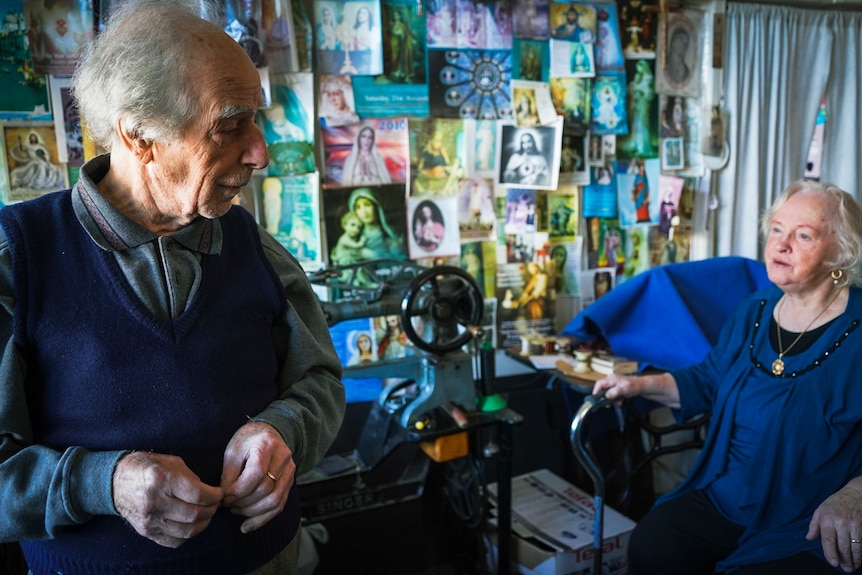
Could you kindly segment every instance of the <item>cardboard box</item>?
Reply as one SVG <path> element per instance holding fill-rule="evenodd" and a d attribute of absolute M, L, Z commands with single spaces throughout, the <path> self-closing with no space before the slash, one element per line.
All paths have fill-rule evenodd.
<path fill-rule="evenodd" d="M 510 547 L 510 559 L 517 565 L 518 573 L 529 575 L 591 575 L 594 557 L 593 537 L 595 504 L 593 496 L 574 486 L 544 468 L 512 478 L 512 535 Z M 626 553 L 629 536 L 636 523 L 605 504 L 602 554 L 604 575 L 625 575 L 627 571 Z M 489 485 L 492 498 L 496 502 L 497 485 Z M 492 535 L 496 533 L 496 526 L 492 531 Z"/>

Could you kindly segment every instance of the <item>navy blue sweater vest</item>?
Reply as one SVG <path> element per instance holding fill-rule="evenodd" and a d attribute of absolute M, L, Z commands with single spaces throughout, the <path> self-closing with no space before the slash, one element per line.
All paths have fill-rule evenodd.
<path fill-rule="evenodd" d="M 264 254 L 255 223 L 247 212 L 236 207 L 220 219 L 225 238 L 221 255 L 202 255 L 202 278 L 197 295 L 182 315 L 172 322 L 153 316 L 141 303 L 125 279 L 113 254 L 98 247 L 87 235 L 74 214 L 68 190 L 0 209 L 0 221 L 9 241 L 15 286 L 14 337 L 28 364 L 28 401 L 36 442 L 58 450 L 77 445 L 93 450 L 140 450 L 179 455 L 204 482 L 218 486 L 225 447 L 236 430 L 276 399 L 277 356 L 271 331 L 284 309 L 284 291 Z M 241 518 L 222 508 L 205 531 L 177 549 L 164 548 L 142 537 L 118 516 L 99 516 L 79 526 L 71 526 L 54 539 L 21 543 L 33 573 L 166 573 L 245 573 L 267 562 L 293 538 L 299 525 L 298 491 L 294 488 L 284 512 L 253 534 L 240 533 Z"/>

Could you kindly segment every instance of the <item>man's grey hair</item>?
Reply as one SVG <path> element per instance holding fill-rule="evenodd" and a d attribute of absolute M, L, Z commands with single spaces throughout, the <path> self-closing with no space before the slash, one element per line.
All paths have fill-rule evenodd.
<path fill-rule="evenodd" d="M 92 141 L 110 152 L 114 134 L 120 124 L 127 134 L 148 141 L 173 141 L 197 113 L 197 99 L 189 82 L 189 55 L 197 49 L 194 32 L 221 21 L 221 11 L 209 0 L 126 0 L 111 11 L 104 28 L 84 50 L 73 78 L 72 89 L 82 122 Z M 126 21 L 134 16 L 132 25 Z"/>

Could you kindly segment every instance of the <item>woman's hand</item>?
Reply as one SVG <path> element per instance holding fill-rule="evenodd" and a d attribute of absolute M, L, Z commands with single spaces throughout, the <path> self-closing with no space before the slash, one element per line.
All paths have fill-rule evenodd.
<path fill-rule="evenodd" d="M 637 396 L 642 393 L 641 386 L 638 378 L 616 374 L 612 374 L 597 381 L 594 385 L 592 392 L 595 395 L 605 390 L 607 399 L 616 400 L 620 403 L 623 399 Z"/>
<path fill-rule="evenodd" d="M 862 566 L 862 478 L 856 478 L 824 501 L 815 511 L 812 517 L 806 539 L 813 540 L 819 537 L 826 560 L 834 567 L 840 566 L 846 572 L 852 572 Z"/>
<path fill-rule="evenodd" d="M 675 409 L 680 407 L 679 389 L 673 376 L 668 373 L 657 373 L 645 375 L 628 375 L 612 374 L 597 381 L 594 385 L 592 392 L 594 395 L 606 389 L 606 397 L 611 400 L 623 401 L 623 399 L 641 396 Z"/>

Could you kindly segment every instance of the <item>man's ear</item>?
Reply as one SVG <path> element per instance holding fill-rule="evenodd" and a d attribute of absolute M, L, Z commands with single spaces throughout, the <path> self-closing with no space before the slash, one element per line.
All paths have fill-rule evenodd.
<path fill-rule="evenodd" d="M 153 143 L 143 138 L 136 129 L 132 128 L 126 126 L 124 121 L 121 117 L 118 121 L 117 132 L 120 142 L 123 147 L 143 164 L 149 163 L 153 158 Z"/>

